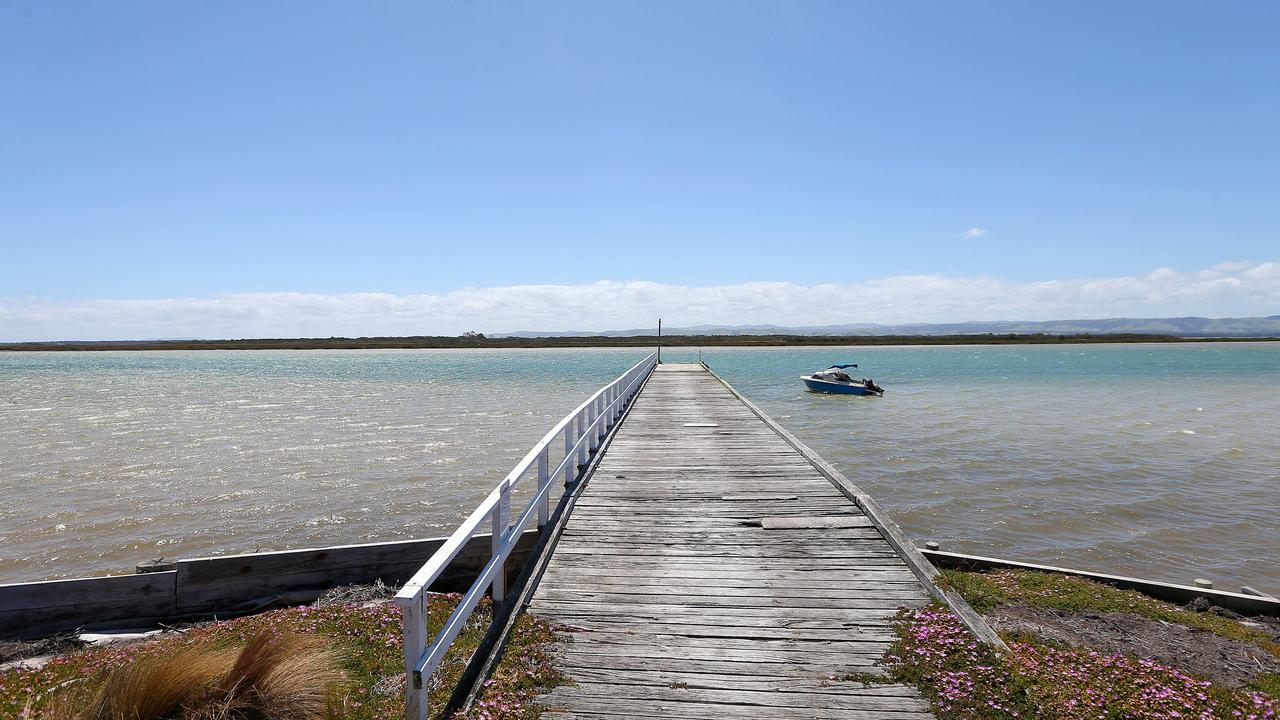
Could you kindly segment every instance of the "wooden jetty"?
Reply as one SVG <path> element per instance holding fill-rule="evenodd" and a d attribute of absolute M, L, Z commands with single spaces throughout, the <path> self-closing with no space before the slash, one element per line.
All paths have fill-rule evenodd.
<path fill-rule="evenodd" d="M 900 608 L 923 605 L 932 597 L 948 603 L 983 642 L 1003 643 L 956 594 L 937 587 L 935 570 L 868 496 L 701 364 L 657 364 L 652 357 L 604 389 L 549 432 L 454 536 L 460 544 L 489 517 L 494 527 L 521 533 L 537 514 L 545 536 L 509 596 L 504 584 L 493 596 L 505 600 L 507 628 L 515 611 L 526 609 L 563 627 L 570 641 L 558 646 L 558 663 L 571 682 L 543 697 L 545 718 L 897 718 L 904 720 L 931 718 L 927 702 L 912 688 L 887 682 L 864 683 L 893 639 L 891 621 Z M 506 583 L 504 547 L 495 538 L 494 559 L 432 642 L 423 638 L 423 592 L 449 557 L 444 550 L 401 590 L 397 600 L 404 609 L 408 718 L 426 718 L 425 682 L 491 580 Z M 539 493 L 513 524 L 500 499 L 536 462 Z M 568 488 L 552 514 L 548 505 L 550 479 L 564 476 Z M 553 468 L 549 451 L 564 437 L 563 459 Z M 591 461 L 574 463 L 585 445 L 595 449 Z"/>
<path fill-rule="evenodd" d="M 888 623 L 900 607 L 926 604 L 930 594 L 869 518 L 809 462 L 701 365 L 663 364 L 657 368 L 575 503 L 529 605 L 529 612 L 567 627 L 572 640 L 559 648 L 559 665 L 572 682 L 544 698 L 547 718 L 620 717 L 726 718 L 747 717 L 844 718 L 926 718 L 929 706 L 910 687 L 845 680 L 849 674 L 872 672 L 893 637 Z"/>

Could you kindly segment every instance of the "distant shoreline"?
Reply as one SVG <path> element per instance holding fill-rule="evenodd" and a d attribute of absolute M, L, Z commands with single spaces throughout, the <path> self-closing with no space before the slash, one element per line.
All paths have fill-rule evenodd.
<path fill-rule="evenodd" d="M 412 337 L 329 338 L 144 341 L 72 341 L 0 343 L 0 352 L 36 351 L 247 350 L 374 349 L 469 349 L 651 347 L 658 343 L 657 336 L 522 337 L 458 337 L 418 336 Z M 663 336 L 660 343 L 665 347 L 777 347 L 798 346 L 969 345 L 1185 343 L 1196 342 L 1278 342 L 1280 337 L 1190 337 L 1137 333 L 1127 334 L 976 334 L 928 336 L 906 335 L 844 336 L 799 335 L 683 335 Z"/>

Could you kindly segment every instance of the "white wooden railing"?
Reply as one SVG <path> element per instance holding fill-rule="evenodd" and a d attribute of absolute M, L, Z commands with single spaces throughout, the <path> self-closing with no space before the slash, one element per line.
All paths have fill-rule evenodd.
<path fill-rule="evenodd" d="M 506 598 L 506 560 L 536 515 L 539 531 L 545 531 L 550 515 L 550 498 L 553 478 L 562 477 L 566 485 L 572 483 L 613 426 L 657 363 L 656 356 L 650 355 L 590 397 L 553 427 L 478 506 L 418 572 L 397 592 L 394 602 L 402 608 L 406 691 L 406 719 L 425 720 L 429 711 L 427 689 L 431 676 L 486 591 L 491 588 L 495 603 Z M 434 639 L 427 643 L 426 592 L 488 518 L 492 534 L 492 556 Z M 511 519 L 511 491 L 528 471 L 536 465 L 538 489 L 514 523 Z M 550 451 L 557 436 L 563 436 L 564 457 L 557 466 L 549 468 Z"/>

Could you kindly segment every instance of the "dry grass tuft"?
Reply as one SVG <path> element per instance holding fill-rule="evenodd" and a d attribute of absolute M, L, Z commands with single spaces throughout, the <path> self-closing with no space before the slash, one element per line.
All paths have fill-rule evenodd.
<path fill-rule="evenodd" d="M 50 720 L 323 720 L 329 716 L 330 690 L 341 678 L 336 654 L 325 647 L 321 638 L 269 631 L 257 634 L 240 650 L 195 645 L 177 648 L 172 651 L 139 657 L 136 662 L 111 670 L 86 706 L 67 693 L 56 705 Z"/>

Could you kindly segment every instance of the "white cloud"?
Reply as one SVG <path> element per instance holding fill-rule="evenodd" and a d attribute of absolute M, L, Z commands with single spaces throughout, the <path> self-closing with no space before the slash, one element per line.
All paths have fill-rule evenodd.
<path fill-rule="evenodd" d="M 977 227 L 972 227 L 962 233 L 962 237 L 966 239 L 976 239 L 988 235 L 988 229 Z"/>
<path fill-rule="evenodd" d="M 1159 267 L 1146 275 L 1019 282 L 984 276 L 913 275 L 887 277 L 849 285 L 800 285 L 784 282 L 755 282 L 724 286 L 692 287 L 654 283 L 601 281 L 582 285 L 530 285 L 464 289 L 442 294 L 400 295 L 377 293 L 333 294 L 273 293 L 229 294 L 210 298 L 104 299 L 81 301 L 0 300 L 0 340 L 298 337 L 402 335 L 454 335 L 473 329 L 491 333 L 521 330 L 607 330 L 651 327 L 659 315 L 671 326 L 702 324 L 755 324 L 806 325 L 862 322 L 885 323 L 1200 315 L 1213 317 L 1280 314 L 1280 262 L 1227 263 L 1193 273 Z"/>

